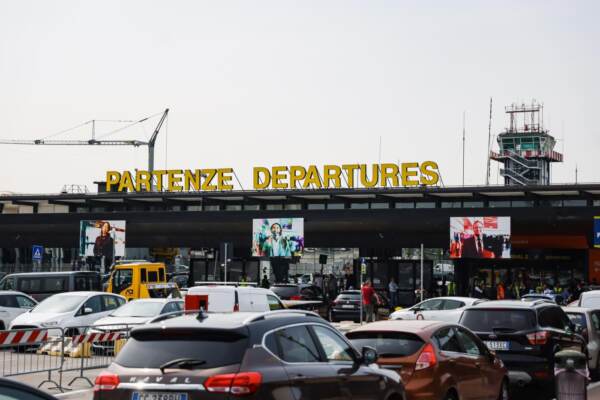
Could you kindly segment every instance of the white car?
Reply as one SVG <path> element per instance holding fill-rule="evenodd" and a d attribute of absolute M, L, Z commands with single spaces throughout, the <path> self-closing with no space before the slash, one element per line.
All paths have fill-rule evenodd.
<path fill-rule="evenodd" d="M 477 304 L 487 300 L 467 297 L 453 297 L 439 297 L 426 300 L 407 309 L 393 312 L 390 316 L 390 319 L 411 320 L 433 320 L 457 323 L 466 307 Z"/>
<path fill-rule="evenodd" d="M 34 299 L 24 293 L 13 291 L 0 291 L 0 330 L 5 330 L 16 317 L 30 310 L 38 304 Z"/>
<path fill-rule="evenodd" d="M 67 337 L 83 332 L 79 328 L 91 325 L 97 320 L 106 316 L 126 303 L 126 299 L 119 295 L 102 292 L 73 292 L 61 293 L 48 297 L 31 310 L 16 317 L 10 325 L 10 329 L 55 328 L 63 328 Z M 50 331 L 50 335 L 60 335 L 59 329 Z"/>
<path fill-rule="evenodd" d="M 268 289 L 246 286 L 205 285 L 190 287 L 185 297 L 185 309 L 192 311 L 203 309 L 209 312 L 225 313 L 236 312 L 263 312 L 282 309 L 286 308 L 278 296 L 272 291 Z"/>
<path fill-rule="evenodd" d="M 178 311 L 182 311 L 184 307 L 184 303 L 182 299 L 165 298 L 149 298 L 147 299 L 141 299 L 133 300 L 115 310 L 107 316 L 98 320 L 93 323 L 94 328 L 102 328 L 103 326 L 134 325 L 143 324 L 160 315 Z"/>

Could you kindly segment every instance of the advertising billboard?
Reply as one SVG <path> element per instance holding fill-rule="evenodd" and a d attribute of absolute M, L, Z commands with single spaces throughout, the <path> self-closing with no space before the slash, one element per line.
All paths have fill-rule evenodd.
<path fill-rule="evenodd" d="M 125 253 L 125 243 L 126 221 L 122 220 L 82 220 L 80 223 L 80 256 L 86 256 L 105 257 L 106 264 L 110 264 L 115 257 L 124 257 Z"/>
<path fill-rule="evenodd" d="M 510 217 L 450 217 L 450 258 L 510 258 L 511 251 L 510 234 L 511 236 Z"/>
<path fill-rule="evenodd" d="M 303 218 L 264 218 L 253 220 L 252 255 L 256 257 L 284 257 L 301 256 L 304 248 L 304 222 Z"/>

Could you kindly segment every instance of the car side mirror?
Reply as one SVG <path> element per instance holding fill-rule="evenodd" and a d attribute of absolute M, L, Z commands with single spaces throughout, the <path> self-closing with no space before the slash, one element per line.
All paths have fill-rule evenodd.
<path fill-rule="evenodd" d="M 413 307 L 412 310 L 415 314 L 420 311 L 421 311 L 421 308 L 419 307 Z"/>
<path fill-rule="evenodd" d="M 378 357 L 377 351 L 374 348 L 366 346 L 362 348 L 362 361 L 365 365 L 369 365 L 374 363 L 377 361 Z"/>
<path fill-rule="evenodd" d="M 488 350 L 488 355 L 490 362 L 494 362 L 497 356 L 495 351 L 493 350 Z"/>
<path fill-rule="evenodd" d="M 82 313 L 82 315 L 86 315 L 91 314 L 93 313 L 93 309 L 89 307 L 84 307 Z"/>

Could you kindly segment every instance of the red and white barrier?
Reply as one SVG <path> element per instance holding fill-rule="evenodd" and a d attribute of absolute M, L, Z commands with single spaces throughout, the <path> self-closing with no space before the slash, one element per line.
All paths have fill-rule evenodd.
<path fill-rule="evenodd" d="M 109 341 L 114 341 L 120 339 L 122 334 L 119 332 L 114 333 L 93 333 L 82 335 L 77 335 L 73 337 L 72 342 L 72 346 L 78 346 L 79 344 L 86 343 L 98 342 Z"/>
<path fill-rule="evenodd" d="M 42 343 L 48 341 L 48 330 L 35 329 L 33 330 L 22 330 L 4 331 L 0 331 L 0 346 L 13 345 L 20 345 Z"/>

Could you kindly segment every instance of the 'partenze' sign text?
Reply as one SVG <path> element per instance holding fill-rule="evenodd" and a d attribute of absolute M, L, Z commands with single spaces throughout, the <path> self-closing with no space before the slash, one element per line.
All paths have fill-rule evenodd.
<path fill-rule="evenodd" d="M 393 163 L 374 164 L 370 165 L 362 164 L 326 165 L 319 167 L 312 165 L 307 167 L 296 166 L 253 167 L 253 186 L 254 190 L 273 189 L 346 188 L 398 187 L 402 186 L 407 187 L 422 185 L 430 186 L 438 184 L 439 178 L 438 164 L 432 161 L 426 161 L 421 163 L 413 162 L 397 164 Z M 106 175 L 107 191 L 150 191 L 153 185 L 155 190 L 173 192 L 184 191 L 224 191 L 233 190 L 234 172 L 232 168 L 213 169 L 136 171 L 129 172 L 108 171 Z"/>

